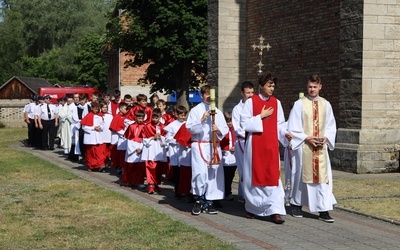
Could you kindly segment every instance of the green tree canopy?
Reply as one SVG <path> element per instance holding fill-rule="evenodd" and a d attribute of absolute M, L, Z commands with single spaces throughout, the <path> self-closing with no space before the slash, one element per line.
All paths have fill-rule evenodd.
<path fill-rule="evenodd" d="M 166 90 L 167 92 L 178 89 L 182 92 L 177 95 L 187 94 L 190 85 L 198 85 L 199 76 L 206 76 L 207 50 L 207 0 L 154 0 L 150 1 L 136 0 L 119 0 L 117 4 L 117 9 L 119 9 L 120 16 L 116 15 L 111 19 L 112 28 L 109 29 L 109 37 L 112 44 L 115 48 L 131 53 L 135 59 L 126 63 L 131 66 L 141 65 L 148 62 L 151 62 L 146 75 L 146 80 L 153 84 L 153 91 L 160 90 Z"/>
<path fill-rule="evenodd" d="M 93 57 L 81 60 L 84 48 L 79 46 L 90 36 L 100 36 L 106 33 L 107 14 L 115 5 L 109 0 L 0 0 L 2 8 L 1 12 L 3 20 L 0 24 L 0 67 L 0 80 L 4 82 L 14 75 L 34 77 L 44 77 L 55 83 L 82 83 L 81 79 L 87 79 L 90 73 L 85 71 L 88 63 L 86 59 L 96 60 L 90 64 L 95 65 L 100 58 L 101 47 L 98 51 L 94 51 L 92 47 L 88 47 L 88 51 L 95 53 Z M 107 82 L 98 78 L 101 74 L 103 78 L 107 71 L 103 68 L 104 72 L 93 76 L 93 79 L 98 79 L 104 86 Z M 107 45 L 103 39 L 103 46 Z"/>

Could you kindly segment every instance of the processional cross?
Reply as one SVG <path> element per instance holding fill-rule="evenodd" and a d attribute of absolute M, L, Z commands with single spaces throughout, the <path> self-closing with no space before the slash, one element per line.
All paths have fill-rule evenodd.
<path fill-rule="evenodd" d="M 258 73 L 261 74 L 262 72 L 262 67 L 265 65 L 262 62 L 263 54 L 263 50 L 266 49 L 267 49 L 268 52 L 272 47 L 268 42 L 265 46 L 264 41 L 265 40 L 263 36 L 261 35 L 259 39 L 259 44 L 256 45 L 255 42 L 252 46 L 253 50 L 259 49 L 260 50 L 259 52 L 260 60 L 258 64 L 257 63 L 258 69 Z"/>

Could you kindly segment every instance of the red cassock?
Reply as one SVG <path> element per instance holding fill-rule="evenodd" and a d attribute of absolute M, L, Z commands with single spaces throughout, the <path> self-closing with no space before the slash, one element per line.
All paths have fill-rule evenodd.
<path fill-rule="evenodd" d="M 163 114 L 162 117 L 162 118 L 164 122 L 163 124 L 166 126 L 171 123 L 175 120 L 175 117 L 171 114 L 167 112 Z"/>
<path fill-rule="evenodd" d="M 126 177 L 126 182 L 127 184 L 136 186 L 139 185 L 144 184 L 144 180 L 146 173 L 146 167 L 145 162 L 127 162 L 125 163 Z M 124 135 L 124 137 L 130 140 L 141 143 L 143 139 L 144 131 L 144 124 L 142 124 L 132 123 L 127 129 Z"/>
<path fill-rule="evenodd" d="M 113 145 L 111 151 L 111 165 L 114 167 L 124 167 L 125 163 L 125 151 L 119 150 L 117 150 L 117 145 Z M 125 124 L 124 122 L 127 117 L 123 114 L 119 113 L 113 117 L 113 119 L 110 124 L 109 129 L 113 132 L 117 132 L 125 129 Z"/>
<path fill-rule="evenodd" d="M 161 183 L 162 170 L 161 168 L 163 164 L 159 162 L 148 160 L 147 159 L 146 164 L 146 175 L 147 181 L 149 184 L 153 184 L 157 185 Z M 166 135 L 166 133 L 164 129 L 165 125 L 161 124 L 156 125 L 150 122 L 144 127 L 144 137 L 146 138 L 150 138 L 156 135 L 157 125 L 159 128 L 161 137 Z"/>
<path fill-rule="evenodd" d="M 111 110 L 111 114 L 114 116 L 117 115 L 117 110 L 121 101 L 121 99 L 117 101 L 113 100 L 110 101 Z"/>
<path fill-rule="evenodd" d="M 95 170 L 93 169 L 98 169 L 105 166 L 104 164 L 105 160 L 104 150 L 105 144 L 95 144 L 93 145 L 89 144 L 85 144 L 85 148 L 86 152 L 85 154 L 86 166 L 90 169 Z M 95 114 L 91 112 L 85 116 L 80 122 L 82 126 L 87 126 L 89 127 L 94 126 L 94 117 L 95 115 L 102 116 L 102 113 L 99 113 Z M 100 133 L 94 131 L 91 133 Z"/>
<path fill-rule="evenodd" d="M 190 194 L 191 186 L 192 170 L 191 166 L 179 166 L 180 176 L 178 189 L 178 193 L 184 195 L 188 195 Z M 185 147 L 190 147 L 192 142 L 191 139 L 191 133 L 187 130 L 186 125 L 187 124 L 183 124 L 179 129 L 175 135 L 174 138 L 178 144 L 179 144 Z"/>

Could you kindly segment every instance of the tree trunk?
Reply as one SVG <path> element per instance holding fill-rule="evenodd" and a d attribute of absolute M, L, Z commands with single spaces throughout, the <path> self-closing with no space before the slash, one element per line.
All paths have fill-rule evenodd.
<path fill-rule="evenodd" d="M 181 79 L 181 87 L 177 92 L 177 105 L 181 105 L 186 107 L 189 111 L 189 105 L 188 101 L 189 97 L 189 91 L 191 75 L 192 66 L 190 61 L 184 63 L 183 68 Z"/>

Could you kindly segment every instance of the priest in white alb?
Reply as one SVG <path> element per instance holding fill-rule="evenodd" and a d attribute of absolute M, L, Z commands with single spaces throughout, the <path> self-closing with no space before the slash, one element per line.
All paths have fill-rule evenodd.
<path fill-rule="evenodd" d="M 333 205 L 337 203 L 332 191 L 332 174 L 331 165 L 327 149 L 334 150 L 336 131 L 336 124 L 331 105 L 327 100 L 318 95 L 322 87 L 321 81 L 319 75 L 311 75 L 307 84 L 308 95 L 296 101 L 291 111 L 288 121 L 288 130 L 293 136 L 291 142 L 293 158 L 292 165 L 292 192 L 290 201 L 292 209 L 292 215 L 295 217 L 303 217 L 302 206 L 307 206 L 310 212 L 319 212 L 319 220 L 331 223 L 335 221 L 331 218 L 328 211 L 333 210 Z"/>

